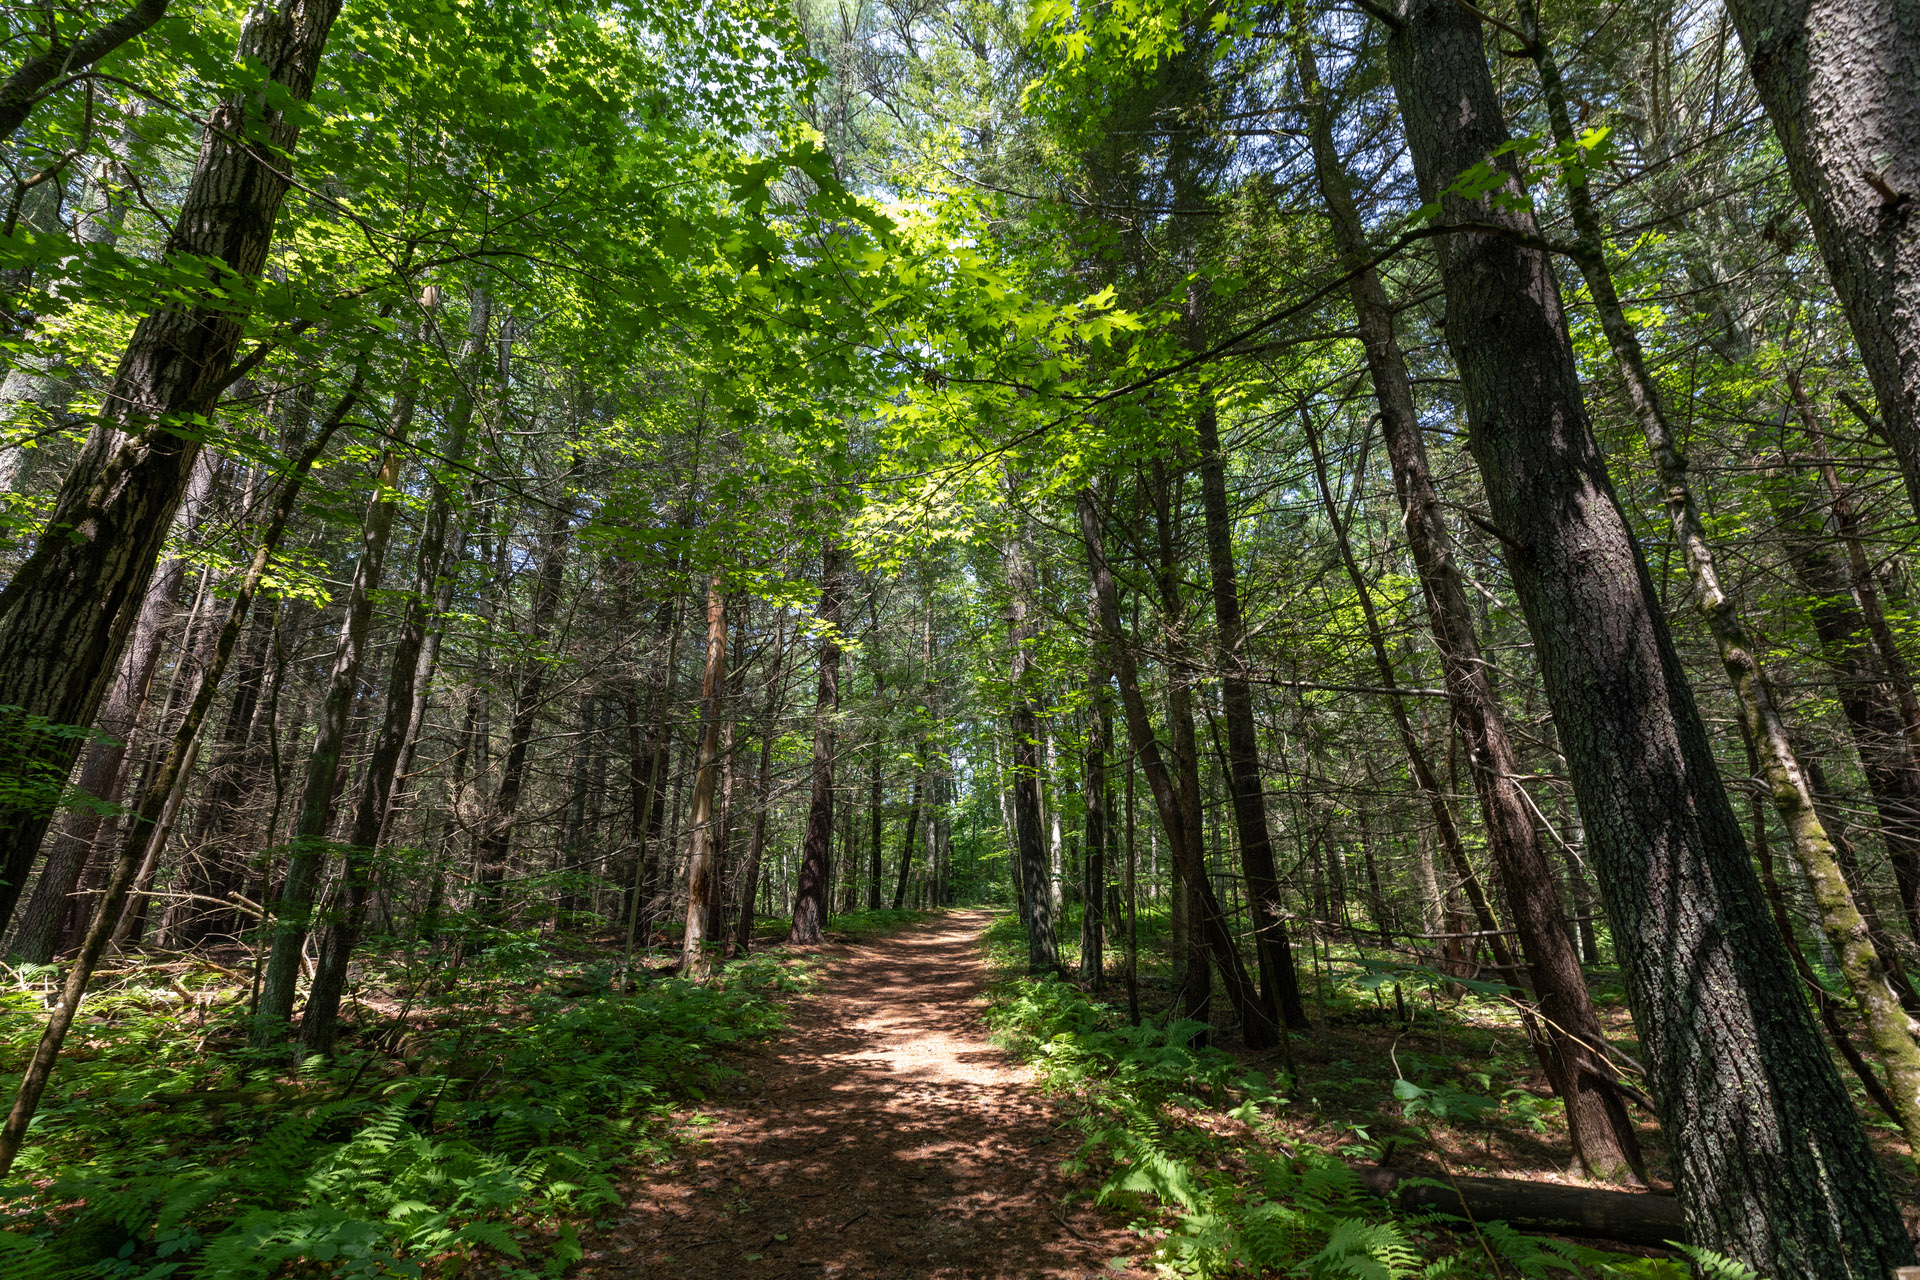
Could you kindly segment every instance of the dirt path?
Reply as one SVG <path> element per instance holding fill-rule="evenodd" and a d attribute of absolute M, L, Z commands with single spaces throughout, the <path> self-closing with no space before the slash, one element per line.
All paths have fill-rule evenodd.
<path fill-rule="evenodd" d="M 685 1129 L 691 1141 L 672 1165 L 640 1171 L 627 1183 L 628 1217 L 587 1244 L 587 1260 L 575 1274 L 597 1280 L 828 1277 L 838 1280 L 1013 1280 L 1140 1276 L 1141 1271 L 1110 1269 L 1109 1260 L 1142 1253 L 1142 1241 L 1084 1203 L 1063 1210 L 1059 1202 L 1074 1186 L 1058 1169 L 1076 1147 L 1076 1134 L 1031 1086 L 1028 1073 L 985 1040 L 978 998 L 988 975 L 976 943 L 989 912 L 955 912 L 862 946 L 827 948 L 837 963 L 813 996 L 794 1003 L 793 1032 L 748 1068 L 737 1093 L 699 1108 L 714 1123 Z"/>

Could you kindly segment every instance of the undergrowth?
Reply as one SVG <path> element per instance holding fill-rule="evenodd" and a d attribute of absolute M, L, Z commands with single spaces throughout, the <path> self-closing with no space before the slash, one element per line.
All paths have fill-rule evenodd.
<path fill-rule="evenodd" d="M 768 1035 L 782 1025 L 781 1006 L 768 995 L 806 980 L 791 961 L 757 956 L 729 965 L 710 986 L 652 977 L 623 992 L 612 964 L 567 962 L 526 938 L 500 937 L 465 962 L 455 983 L 426 963 L 389 972 L 401 1009 L 370 1024 L 339 1057 L 298 1062 L 245 1050 L 245 991 L 208 968 L 91 995 L 1 1205 L 0 1274 L 12 1280 L 74 1276 L 143 1280 L 263 1280 L 270 1276 L 391 1277 L 456 1276 L 470 1257 L 487 1256 L 511 1276 L 559 1275 L 580 1253 L 578 1227 L 619 1202 L 609 1170 L 663 1148 L 654 1121 L 733 1073 L 714 1054 L 723 1044 Z M 10 1096 L 44 1018 L 43 994 L 25 982 L 0 998 L 0 1087 Z"/>
<path fill-rule="evenodd" d="M 989 928 L 986 945 L 1000 977 L 990 995 L 988 1022 L 997 1039 L 1032 1065 L 1045 1088 L 1075 1100 L 1074 1119 L 1083 1136 L 1075 1167 L 1099 1172 L 1098 1202 L 1138 1213 L 1137 1229 L 1152 1242 L 1149 1262 L 1168 1275 L 1203 1277 L 1282 1273 L 1322 1280 L 1471 1280 L 1519 1277 L 1542 1280 L 1557 1273 L 1607 1280 L 1683 1280 L 1690 1272 L 1682 1261 L 1610 1253 L 1515 1231 L 1500 1223 L 1471 1224 L 1436 1213 L 1401 1213 L 1367 1191 L 1348 1162 L 1379 1155 L 1362 1131 L 1336 1152 L 1297 1146 L 1281 1132 L 1274 1119 L 1289 1104 L 1272 1081 L 1217 1049 L 1188 1047 L 1198 1023 L 1128 1025 L 1125 1016 L 1070 983 L 1022 976 L 1026 946 L 1018 918 L 1007 915 Z"/>

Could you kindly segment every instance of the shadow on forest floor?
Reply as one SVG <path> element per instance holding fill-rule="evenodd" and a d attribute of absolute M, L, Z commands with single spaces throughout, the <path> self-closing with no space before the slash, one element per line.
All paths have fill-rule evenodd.
<path fill-rule="evenodd" d="M 1060 1172 L 1078 1136 L 1028 1084 L 1027 1073 L 986 1041 L 978 998 L 989 977 L 977 940 L 993 913 L 956 910 L 872 944 L 826 949 L 839 962 L 816 996 L 794 1003 L 792 1033 L 743 1066 L 746 1073 L 681 1126 L 688 1141 L 672 1164 L 639 1172 L 626 1185 L 627 1217 L 587 1244 L 587 1261 L 576 1274 L 601 1280 L 668 1276 L 690 1280 L 819 1276 L 850 1280 L 994 1280 L 1017 1277 L 1124 1277 L 1141 1272 L 1110 1269 L 1109 1261 L 1142 1250 L 1140 1239 L 1081 1202 L 1062 1208 L 1062 1198 L 1085 1187 Z"/>

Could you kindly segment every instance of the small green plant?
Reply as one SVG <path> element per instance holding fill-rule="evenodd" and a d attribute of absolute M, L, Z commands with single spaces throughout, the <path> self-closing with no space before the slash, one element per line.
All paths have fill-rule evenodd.
<path fill-rule="evenodd" d="M 1346 1125 L 1358 1141 L 1343 1150 L 1290 1149 L 1274 1128 L 1275 1112 L 1288 1104 L 1269 1080 L 1216 1049 L 1190 1047 L 1194 1024 L 1128 1026 L 1119 1013 L 1065 982 L 1016 976 L 1025 965 L 1018 921 L 1008 916 L 989 930 L 984 945 L 1004 977 L 992 988 L 987 1021 L 998 1040 L 1027 1060 L 1045 1086 L 1075 1100 L 1082 1139 L 1073 1167 L 1100 1173 L 1098 1202 L 1141 1215 L 1137 1229 L 1159 1238 L 1151 1260 L 1167 1274 L 1196 1277 L 1283 1273 L 1311 1280 L 1479 1280 L 1496 1276 L 1545 1280 L 1555 1274 L 1593 1280 L 1686 1280 L 1687 1267 L 1674 1259 L 1630 1257 L 1521 1234 L 1501 1223 L 1471 1224 L 1435 1214 L 1402 1214 L 1367 1191 L 1348 1159 L 1374 1155 L 1366 1130 Z M 1402 1055 L 1421 1082 L 1398 1079 L 1394 1091 L 1406 1115 L 1450 1124 L 1482 1117 L 1517 1091 L 1490 1096 L 1505 1072 L 1495 1064 L 1462 1087 L 1442 1081 L 1436 1067 L 1415 1055 Z M 1222 1136 L 1221 1116 L 1240 1122 L 1239 1136 Z M 1716 1275 L 1713 1280 L 1758 1280 L 1749 1276 Z"/>
<path fill-rule="evenodd" d="M 735 1041 L 766 1036 L 784 1023 L 772 993 L 800 980 L 776 958 L 756 956 L 729 966 L 712 984 L 659 980 L 625 992 L 610 965 L 557 962 L 532 936 L 495 934 L 472 954 L 456 991 L 409 1029 L 390 1023 L 385 1043 L 365 1044 L 335 1060 L 265 1058 L 244 1048 L 244 1002 L 234 1000 L 202 1010 L 205 1027 L 183 1018 L 177 990 L 129 985 L 93 996 L 21 1162 L 0 1240 L 0 1274 L 263 1280 L 298 1264 L 320 1264 L 331 1277 L 420 1277 L 430 1260 L 482 1252 L 525 1264 L 511 1275 L 557 1275 L 580 1256 L 576 1224 L 618 1201 L 608 1173 L 615 1163 L 661 1147 L 650 1128 L 682 1099 L 701 1096 L 730 1073 L 715 1051 Z M 39 996 L 18 990 L 0 1000 L 1 1051 L 20 1062 L 38 1030 Z M 537 1264 L 527 1246 L 538 1232 Z"/>

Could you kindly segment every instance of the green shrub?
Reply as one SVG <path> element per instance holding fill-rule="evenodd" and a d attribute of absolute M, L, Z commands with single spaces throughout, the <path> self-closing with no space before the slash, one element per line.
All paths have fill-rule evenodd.
<path fill-rule="evenodd" d="M 1436 1214 L 1402 1214 L 1367 1192 L 1350 1166 L 1335 1152 L 1290 1148 L 1275 1129 L 1274 1114 L 1288 1103 L 1268 1078 L 1213 1047 L 1189 1047 L 1196 1023 L 1128 1026 L 1120 1013 L 1064 981 L 1016 976 L 1025 959 L 1017 919 L 1007 917 L 990 928 L 985 946 L 1003 976 L 991 991 L 987 1021 L 996 1038 L 1030 1064 L 1045 1087 L 1077 1101 L 1076 1123 L 1084 1136 L 1074 1167 L 1099 1170 L 1098 1202 L 1136 1211 L 1162 1232 L 1153 1260 L 1174 1274 L 1198 1277 L 1281 1273 L 1322 1280 L 1463 1280 L 1502 1273 L 1543 1280 L 1553 1273 L 1616 1280 L 1682 1280 L 1689 1272 L 1684 1262 L 1626 1256 L 1521 1234 L 1500 1223 L 1474 1225 Z M 1402 1103 L 1437 1115 L 1473 1096 L 1475 1105 L 1493 1105 L 1487 1098 L 1403 1083 Z M 1223 1138 L 1195 1119 L 1206 1111 L 1238 1121 L 1243 1138 Z"/>
<path fill-rule="evenodd" d="M 263 1280 L 297 1261 L 323 1264 L 330 1277 L 420 1276 L 431 1261 L 484 1249 L 514 1260 L 540 1232 L 539 1274 L 556 1275 L 580 1255 L 576 1223 L 618 1202 L 608 1171 L 654 1142 L 648 1123 L 732 1073 L 714 1055 L 729 1042 L 768 1035 L 783 1023 L 769 990 L 797 981 L 773 959 L 758 956 L 732 965 L 708 987 L 667 978 L 622 994 L 609 967 L 561 968 L 524 939 L 509 939 L 463 973 L 462 997 L 481 1006 L 441 1009 L 430 1038 L 397 1056 L 377 1051 L 307 1061 L 292 1071 L 244 1050 L 199 1052 L 207 1039 L 240 1041 L 242 1011 L 234 1001 L 204 1029 L 185 1023 L 168 991 L 127 989 L 88 999 L 82 1044 L 63 1062 L 14 1176 L 33 1185 L 7 1188 L 10 1231 L 0 1231 L 0 1274 Z M 15 993 L 0 1014 L 9 1054 L 19 1063 L 39 1031 L 38 1000 Z"/>

